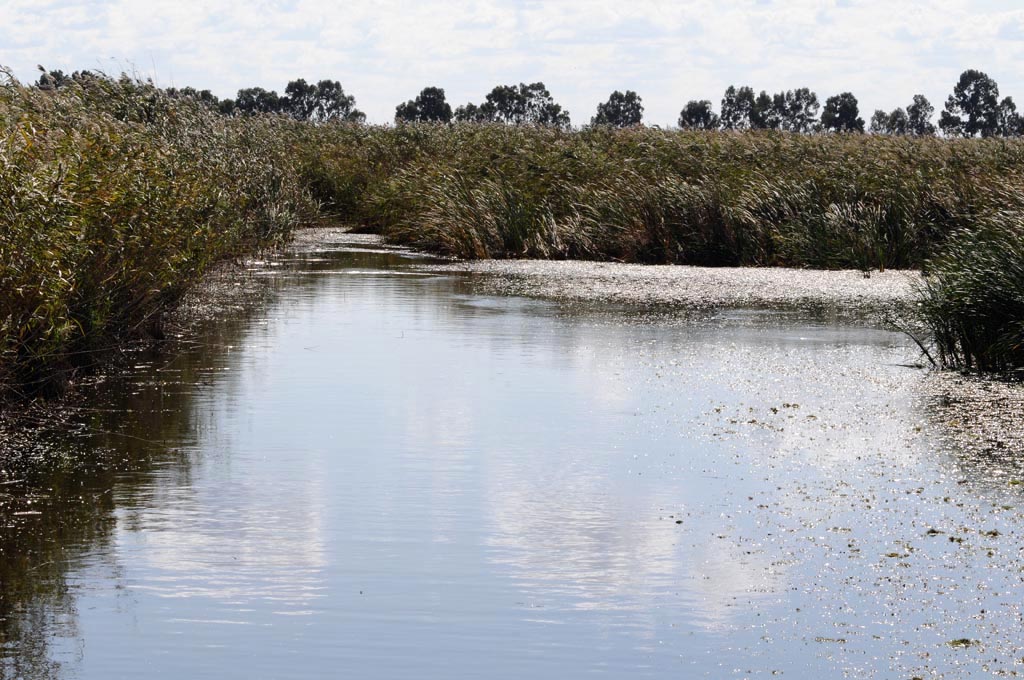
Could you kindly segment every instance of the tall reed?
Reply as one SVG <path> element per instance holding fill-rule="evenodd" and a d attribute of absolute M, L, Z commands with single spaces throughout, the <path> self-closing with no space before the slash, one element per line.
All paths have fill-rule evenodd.
<path fill-rule="evenodd" d="M 996 206 L 1024 207 L 1024 142 L 1016 140 L 955 140 L 847 135 L 808 136 L 771 132 L 731 133 L 648 129 L 588 129 L 581 131 L 489 125 L 409 126 L 364 130 L 355 170 L 351 146 L 328 139 L 318 149 L 342 184 L 362 186 L 352 211 L 392 240 L 467 258 L 548 257 L 624 260 L 639 262 L 878 269 L 918 267 L 939 250 L 949 233 L 968 226 Z"/>
<path fill-rule="evenodd" d="M 161 314 L 215 261 L 283 238 L 316 207 L 293 169 L 287 122 L 272 118 L 231 119 L 219 116 L 195 101 L 170 97 L 148 84 L 126 79 L 88 78 L 51 92 L 24 86 L 7 74 L 0 87 L 0 387 L 24 396 L 59 390 L 64 378 L 104 348 L 139 335 L 159 335 Z"/>
<path fill-rule="evenodd" d="M 930 263 L 920 296 L 920 314 L 930 330 L 942 365 L 951 368 L 999 372 L 1024 368 L 1024 213 L 999 211 L 983 219 L 976 229 L 957 233 L 950 241 L 942 254 Z"/>

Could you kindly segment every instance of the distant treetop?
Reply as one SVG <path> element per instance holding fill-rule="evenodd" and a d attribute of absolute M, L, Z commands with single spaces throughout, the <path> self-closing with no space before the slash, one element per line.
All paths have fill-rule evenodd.
<path fill-rule="evenodd" d="M 415 99 L 396 106 L 395 122 L 436 122 L 447 123 L 452 120 L 453 114 L 451 106 L 447 103 L 444 89 L 433 87 L 428 87 L 423 89 Z"/>
<path fill-rule="evenodd" d="M 696 101 L 692 100 L 686 104 L 680 115 L 678 121 L 679 127 L 685 129 L 693 129 L 714 130 L 719 128 L 720 124 L 720 117 L 714 113 L 711 102 L 707 100 Z"/>
<path fill-rule="evenodd" d="M 462 122 L 500 122 L 516 125 L 542 125 L 560 127 L 568 127 L 570 123 L 569 113 L 554 101 L 550 93 L 542 82 L 530 84 L 496 86 L 486 97 L 485 102 L 480 105 L 470 104 L 458 107 L 454 113 L 455 119 Z"/>
<path fill-rule="evenodd" d="M 690 100 L 680 112 L 677 122 L 679 128 L 734 131 L 767 129 L 807 134 L 821 131 L 853 133 L 866 130 L 857 99 L 850 91 L 829 97 L 822 108 L 816 94 L 807 87 L 773 93 L 730 85 L 724 92 L 717 115 L 710 100 Z M 570 113 L 555 101 L 543 82 L 496 85 L 481 103 L 466 103 L 453 111 L 442 87 L 426 87 L 413 99 L 397 105 L 394 122 L 477 122 L 570 127 Z M 299 120 L 365 122 L 365 114 L 356 108 L 355 97 L 346 94 L 340 82 L 326 79 L 313 83 L 300 79 L 289 81 L 283 95 L 259 87 L 241 88 L 234 99 L 219 99 L 210 91 L 187 87 L 163 88 L 170 97 L 191 99 L 227 115 L 283 114 Z M 967 69 L 960 76 L 939 117 L 938 127 L 946 137 L 1024 137 L 1024 119 L 1012 97 L 1000 98 L 998 84 L 983 71 Z M 870 118 L 869 131 L 874 134 L 927 136 L 937 134 L 932 119 L 936 109 L 924 95 L 916 94 L 908 106 L 890 111 L 876 110 Z M 644 111 L 641 97 L 633 90 L 615 91 L 597 109 L 589 124 L 596 126 L 628 127 L 642 124 Z M 60 70 L 46 70 L 41 65 L 35 86 L 44 92 L 108 77 L 103 74 L 86 70 L 68 74 Z"/>
<path fill-rule="evenodd" d="M 598 105 L 596 114 L 591 121 L 591 125 L 599 125 L 619 127 L 628 127 L 640 125 L 642 121 L 644 107 L 641 98 L 633 90 L 628 90 L 624 93 L 616 90 L 609 97 L 607 101 Z"/>
<path fill-rule="evenodd" d="M 851 92 L 846 92 L 829 98 L 828 99 L 822 112 L 821 121 L 822 128 L 826 131 L 837 132 L 864 132 L 865 121 L 859 116 L 858 100 Z"/>

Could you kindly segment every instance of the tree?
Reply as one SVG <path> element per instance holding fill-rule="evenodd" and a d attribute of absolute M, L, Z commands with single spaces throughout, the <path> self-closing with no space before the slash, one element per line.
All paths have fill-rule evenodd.
<path fill-rule="evenodd" d="M 542 82 L 530 84 L 496 86 L 486 97 L 486 101 L 480 105 L 467 104 L 458 108 L 454 114 L 458 121 L 484 122 L 500 122 L 518 125 L 542 125 L 564 127 L 570 124 L 569 113 L 556 103 Z"/>
<path fill-rule="evenodd" d="M 470 103 L 456 108 L 453 115 L 454 119 L 459 122 L 493 122 L 494 118 L 490 111 L 482 111 L 480 106 Z"/>
<path fill-rule="evenodd" d="M 852 93 L 846 92 L 828 98 L 822 111 L 821 124 L 823 129 L 834 132 L 863 132 L 865 122 L 859 115 L 858 101 Z"/>
<path fill-rule="evenodd" d="M 1011 97 L 1006 97 L 1000 104 L 999 108 L 998 129 L 998 134 L 1002 136 L 1014 137 L 1024 135 L 1024 120 L 1017 111 L 1017 108 Z"/>
<path fill-rule="evenodd" d="M 908 117 L 903 108 L 897 108 L 890 113 L 880 110 L 876 110 L 871 120 L 870 131 L 877 134 L 906 135 L 908 131 Z"/>
<path fill-rule="evenodd" d="M 288 83 L 285 91 L 286 97 L 282 99 L 281 109 L 296 119 L 316 121 L 339 120 L 354 122 L 362 122 L 365 118 L 365 114 L 355 108 L 355 97 L 346 94 L 339 81 L 322 80 L 315 84 L 307 83 L 303 78 Z"/>
<path fill-rule="evenodd" d="M 935 134 L 935 127 L 930 121 L 934 112 L 934 108 L 925 96 L 919 94 L 914 96 L 911 104 L 906 107 L 907 121 L 907 130 L 909 134 L 921 136 L 929 136 Z"/>
<path fill-rule="evenodd" d="M 998 133 L 999 125 L 999 91 L 996 82 L 983 72 L 971 69 L 962 73 L 952 95 L 947 100 L 945 108 L 940 117 L 939 126 L 946 134 L 967 137 L 981 136 L 988 137 Z"/>
<path fill-rule="evenodd" d="M 888 121 L 889 123 L 889 115 L 884 110 L 876 109 L 870 121 L 870 125 L 869 129 L 871 133 L 880 134 L 889 134 Z"/>
<path fill-rule="evenodd" d="M 453 114 L 451 106 L 447 103 L 444 89 L 433 87 L 425 87 L 415 99 L 396 106 L 395 120 L 407 122 L 436 122 L 447 123 L 452 120 Z"/>
<path fill-rule="evenodd" d="M 241 114 L 252 115 L 263 113 L 278 113 L 282 111 L 283 105 L 282 98 L 274 91 L 268 91 L 258 87 L 239 89 L 235 101 L 235 107 Z"/>
<path fill-rule="evenodd" d="M 751 117 L 755 104 L 755 96 L 752 88 L 745 86 L 738 88 L 730 85 L 725 92 L 721 104 L 721 114 L 720 123 L 723 130 L 743 130 L 753 128 Z"/>
<path fill-rule="evenodd" d="M 896 108 L 889 114 L 889 125 L 890 133 L 896 135 L 904 135 L 908 134 L 909 128 L 909 118 L 905 110 L 901 108 Z"/>
<path fill-rule="evenodd" d="M 628 90 L 624 93 L 617 91 L 612 93 L 607 102 L 599 104 L 597 108 L 597 113 L 591 120 L 591 125 L 605 125 L 619 127 L 629 127 L 641 124 L 644 109 L 641 98 L 634 91 Z"/>
<path fill-rule="evenodd" d="M 806 88 L 800 88 L 776 94 L 773 98 L 773 107 L 777 122 L 777 127 L 790 132 L 805 133 L 813 131 L 817 124 L 817 114 L 820 107 L 816 94 Z"/>
<path fill-rule="evenodd" d="M 763 90 L 754 101 L 750 114 L 750 124 L 752 129 L 779 129 L 781 126 L 781 119 L 778 111 L 776 107 L 776 102 L 774 98 Z"/>
<path fill-rule="evenodd" d="M 712 103 L 707 100 L 696 101 L 690 100 L 681 112 L 678 122 L 679 127 L 685 129 L 690 129 L 713 130 L 718 128 L 720 123 L 719 116 L 714 113 L 712 107 Z"/>
<path fill-rule="evenodd" d="M 318 91 L 316 85 L 310 84 L 303 79 L 298 79 L 288 82 L 285 91 L 285 97 L 282 103 L 283 110 L 294 118 L 301 120 L 312 120 L 318 107 Z"/>

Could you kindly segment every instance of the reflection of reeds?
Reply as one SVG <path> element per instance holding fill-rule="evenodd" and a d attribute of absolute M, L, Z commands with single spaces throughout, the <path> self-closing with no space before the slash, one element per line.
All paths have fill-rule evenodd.
<path fill-rule="evenodd" d="M 1024 368 L 1024 214 L 1016 212 L 996 212 L 983 220 L 975 230 L 959 232 L 950 239 L 942 255 L 932 261 L 923 285 L 920 304 L 920 315 L 931 331 L 941 363 L 948 367 L 994 371 Z"/>
<path fill-rule="evenodd" d="M 232 119 L 219 116 L 192 100 L 171 98 L 156 88 L 127 79 L 85 78 L 51 92 L 24 87 L 8 76 L 0 90 L 0 383 L 26 393 L 44 392 L 60 384 L 60 376 L 89 361 L 96 351 L 131 336 L 159 334 L 159 315 L 214 261 L 267 244 L 284 235 L 314 207 L 292 171 L 284 121 L 273 118 Z"/>

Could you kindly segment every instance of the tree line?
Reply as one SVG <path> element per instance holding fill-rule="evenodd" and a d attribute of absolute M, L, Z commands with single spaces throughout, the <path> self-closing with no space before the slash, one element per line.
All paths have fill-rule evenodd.
<path fill-rule="evenodd" d="M 210 90 L 198 90 L 192 87 L 166 88 L 165 92 L 171 96 L 192 98 L 226 115 L 282 114 L 301 120 L 319 121 L 338 120 L 353 122 L 365 122 L 365 114 L 355 107 L 355 98 L 345 92 L 339 81 L 326 80 L 311 84 L 302 78 L 287 83 L 284 95 L 258 87 L 240 89 L 235 98 L 218 99 Z M 39 88 L 44 90 L 60 88 L 74 81 L 101 77 L 103 75 L 89 71 L 76 71 L 71 74 L 56 70 L 43 72 L 36 84 Z"/>
<path fill-rule="evenodd" d="M 848 91 L 828 98 L 822 107 L 816 94 L 806 87 L 774 93 L 756 92 L 750 86 L 728 86 L 716 113 L 710 100 L 690 100 L 681 110 L 676 124 L 683 129 L 724 130 L 779 130 L 805 134 L 819 132 L 864 133 L 866 126 L 856 97 Z M 876 109 L 866 129 L 873 134 L 934 136 L 939 129 L 947 136 L 971 137 L 1024 136 L 1024 121 L 1011 97 L 1000 98 L 998 84 L 984 72 L 971 69 L 962 73 L 938 118 L 938 127 L 931 122 L 936 109 L 924 95 L 916 94 L 907 106 L 888 112 Z M 415 98 L 396 106 L 395 122 L 479 122 L 570 127 L 570 113 L 557 103 L 543 82 L 495 86 L 480 103 L 468 103 L 453 109 L 441 87 L 425 87 Z M 345 92 L 339 81 L 322 80 L 312 84 L 301 78 L 288 83 L 283 94 L 257 87 L 239 89 L 235 98 L 219 99 L 212 92 L 188 87 L 167 89 L 168 94 L 197 99 L 226 115 L 283 114 L 300 120 L 364 122 L 365 114 L 356 108 L 355 98 Z M 642 124 L 644 107 L 640 96 L 632 90 L 613 92 L 590 120 L 592 126 L 628 127 Z M 42 89 L 58 88 L 74 80 L 99 76 L 84 70 L 68 75 L 60 71 L 44 71 L 36 85 Z"/>

